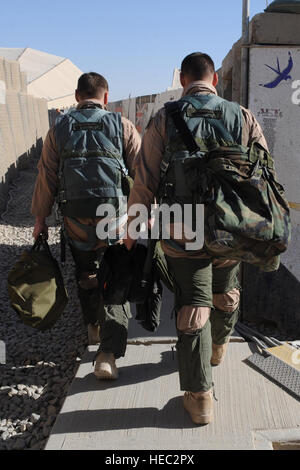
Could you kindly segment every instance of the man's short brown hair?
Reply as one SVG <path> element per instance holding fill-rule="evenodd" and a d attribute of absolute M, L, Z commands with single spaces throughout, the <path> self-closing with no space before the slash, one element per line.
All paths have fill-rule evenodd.
<path fill-rule="evenodd" d="M 215 74 L 215 66 L 213 61 L 210 56 L 204 53 L 199 52 L 195 52 L 190 54 L 183 59 L 181 66 L 181 70 L 182 74 L 188 76 L 194 80 L 202 80 L 209 76 Z"/>
<path fill-rule="evenodd" d="M 108 83 L 106 79 L 101 75 L 97 73 L 93 72 L 89 72 L 84 74 L 80 76 L 77 87 L 77 91 L 81 97 L 88 98 L 93 98 L 99 95 L 99 92 L 108 91 Z"/>

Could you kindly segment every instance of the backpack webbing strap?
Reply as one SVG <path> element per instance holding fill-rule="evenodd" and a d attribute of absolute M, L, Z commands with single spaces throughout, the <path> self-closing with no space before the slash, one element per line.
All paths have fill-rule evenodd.
<path fill-rule="evenodd" d="M 97 122 L 99 122 L 101 119 L 107 112 L 101 109 L 95 109 L 95 113 L 92 115 L 88 117 L 79 111 L 81 110 L 72 111 L 68 113 L 73 119 L 80 123 Z"/>
<path fill-rule="evenodd" d="M 275 168 L 274 161 L 270 153 L 265 149 L 257 142 L 253 142 L 250 148 L 249 155 L 249 160 L 253 163 L 255 164 L 259 160 L 262 166 L 266 166 L 271 169 L 274 170 Z"/>
<path fill-rule="evenodd" d="M 199 151 L 200 149 L 195 140 L 185 121 L 181 115 L 181 109 L 177 102 L 169 102 L 164 105 L 167 115 L 171 117 L 175 126 L 182 138 L 190 154 L 192 155 Z M 172 157 L 172 153 L 167 153 L 162 161 L 160 166 L 161 172 L 161 177 L 163 178 L 167 171 Z"/>
<path fill-rule="evenodd" d="M 180 107 L 177 102 L 170 102 L 165 104 L 165 106 L 167 113 L 172 119 L 176 128 L 180 134 L 191 156 L 200 150 L 194 138 L 185 121 L 181 115 L 180 111 Z"/>

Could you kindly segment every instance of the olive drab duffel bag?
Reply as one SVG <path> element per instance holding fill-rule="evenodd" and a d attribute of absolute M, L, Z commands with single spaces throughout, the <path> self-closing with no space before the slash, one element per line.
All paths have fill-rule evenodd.
<path fill-rule="evenodd" d="M 40 235 L 31 249 L 23 252 L 20 258 L 9 273 L 7 281 L 8 283 L 8 292 L 12 308 L 16 311 L 23 323 L 36 329 L 42 331 L 46 330 L 52 327 L 61 315 L 68 301 L 68 297 L 58 263 L 52 255 L 46 240 Z"/>
<path fill-rule="evenodd" d="M 265 271 L 273 271 L 278 269 L 280 262 L 280 254 L 286 251 L 291 238 L 291 227 L 289 205 L 284 193 L 284 188 L 278 183 L 273 160 L 269 152 L 256 142 L 248 147 L 242 146 L 242 116 L 240 106 L 213 95 L 184 96 L 179 102 L 166 103 L 168 146 L 161 166 L 160 203 L 173 204 L 205 204 L 204 248 L 212 257 L 240 260 L 254 265 Z"/>

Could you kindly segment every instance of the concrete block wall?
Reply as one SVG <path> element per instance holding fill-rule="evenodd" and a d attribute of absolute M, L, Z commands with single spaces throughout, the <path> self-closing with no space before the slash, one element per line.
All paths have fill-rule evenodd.
<path fill-rule="evenodd" d="M 233 101 L 240 102 L 241 69 L 241 39 L 232 46 L 232 48 L 223 60 L 221 69 L 218 70 L 219 80 L 219 85 L 217 88 L 219 95 L 228 100 Z"/>
<path fill-rule="evenodd" d="M 40 153 L 43 141 L 49 128 L 48 111 L 47 101 L 30 96 L 27 92 L 27 85 L 26 74 L 20 71 L 20 67 L 18 61 L 11 61 L 0 57 L 0 212 L 4 209 L 6 202 L 8 185 L 11 180 L 16 174 L 18 169 L 22 168 L 27 165 L 32 158 Z"/>
<path fill-rule="evenodd" d="M 287 50 L 284 56 L 287 64 L 288 56 L 288 51 L 293 51 L 293 66 L 292 81 L 299 78 L 298 50 L 300 49 L 300 15 L 288 13 L 260 13 L 251 19 L 249 31 L 249 106 L 256 116 L 266 136 L 275 161 L 279 180 L 285 187 L 288 200 L 294 203 L 291 207 L 292 231 L 292 240 L 287 252 L 281 256 L 281 264 L 279 270 L 273 273 L 264 273 L 245 263 L 243 270 L 243 303 L 242 311 L 243 319 L 256 323 L 262 323 L 278 330 L 288 332 L 296 338 L 300 338 L 300 297 L 296 294 L 300 287 L 300 275 L 299 264 L 294 261 L 299 259 L 300 218 L 298 206 L 300 202 L 299 195 L 299 186 L 295 180 L 299 179 L 299 168 L 297 128 L 297 118 L 291 117 L 296 110 L 287 108 L 292 105 L 290 97 L 292 93 L 291 83 L 284 82 L 271 92 L 268 88 L 259 87 L 260 80 L 256 82 L 254 77 L 258 77 L 258 72 L 266 68 L 264 64 L 273 64 L 267 60 L 268 51 L 275 65 L 281 50 Z M 228 100 L 240 102 L 241 72 L 241 39 L 234 44 L 222 63 L 222 67 L 219 71 L 220 81 L 218 88 L 219 94 Z M 265 110 L 276 108 L 276 112 L 281 112 L 287 129 L 283 130 L 282 124 L 278 125 L 276 119 L 265 118 L 259 113 L 256 103 L 260 102 Z M 254 60 L 261 49 L 264 55 L 259 63 Z M 274 136 L 268 135 L 269 125 Z"/>
<path fill-rule="evenodd" d="M 298 14 L 288 13 L 261 13 L 256 15 L 255 15 L 250 23 L 250 29 L 249 31 L 251 44 L 272 45 L 279 45 L 283 44 L 288 45 L 299 45 L 300 41 L 299 16 Z"/>
<path fill-rule="evenodd" d="M 257 45 L 258 46 L 270 45 L 274 47 L 282 45 L 300 45 L 300 15 L 288 13 L 259 13 L 252 18 L 249 27 L 249 46 Z M 221 85 L 218 90 L 220 95 L 229 100 L 240 102 L 241 66 L 241 38 L 232 47 L 223 61 L 219 73 L 221 80 Z"/>

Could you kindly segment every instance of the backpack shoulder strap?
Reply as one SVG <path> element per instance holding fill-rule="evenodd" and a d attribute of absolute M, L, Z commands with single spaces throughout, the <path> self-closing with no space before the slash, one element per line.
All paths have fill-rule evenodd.
<path fill-rule="evenodd" d="M 188 150 L 191 155 L 195 154 L 199 149 L 199 147 L 196 142 L 186 123 L 181 114 L 181 107 L 178 101 L 173 102 L 169 102 L 164 105 L 166 111 L 167 117 L 171 118 L 173 122 L 175 127 L 178 131 L 182 138 Z M 160 164 L 161 176 L 161 180 L 163 180 L 166 174 L 170 164 L 172 158 L 172 154 L 170 152 L 166 152 L 163 159 Z"/>
<path fill-rule="evenodd" d="M 181 108 L 179 102 L 170 102 L 165 104 L 165 108 L 168 116 L 170 116 L 176 128 L 180 134 L 190 154 L 192 155 L 199 151 L 199 147 L 196 142 L 193 136 L 181 114 Z"/>

